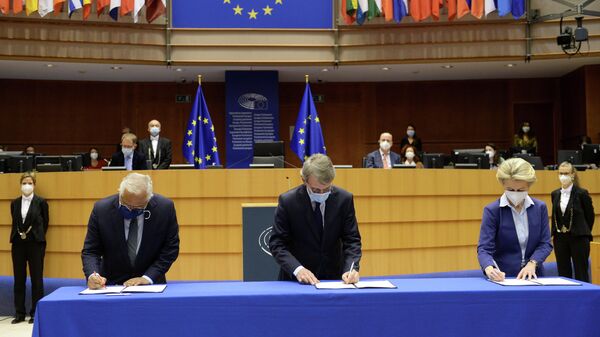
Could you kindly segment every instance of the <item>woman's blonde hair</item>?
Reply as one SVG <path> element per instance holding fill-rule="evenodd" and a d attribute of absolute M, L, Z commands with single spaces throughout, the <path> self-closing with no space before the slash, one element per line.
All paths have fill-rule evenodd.
<path fill-rule="evenodd" d="M 34 186 L 36 183 L 36 177 L 35 172 L 31 171 L 30 171 L 23 173 L 20 179 L 20 181 L 21 185 L 26 178 L 31 178 L 33 182 Z"/>
<path fill-rule="evenodd" d="M 559 165 L 559 169 L 562 167 L 567 167 L 570 169 L 570 173 L 573 174 L 574 178 L 573 179 L 573 183 L 575 186 L 579 186 L 579 180 L 576 169 L 575 168 L 570 162 L 566 161 L 564 161 Z"/>
<path fill-rule="evenodd" d="M 497 172 L 496 177 L 501 184 L 508 180 L 516 180 L 528 182 L 531 186 L 536 180 L 536 176 L 535 171 L 532 165 L 523 159 L 519 158 L 512 158 L 503 162 L 498 168 Z"/>

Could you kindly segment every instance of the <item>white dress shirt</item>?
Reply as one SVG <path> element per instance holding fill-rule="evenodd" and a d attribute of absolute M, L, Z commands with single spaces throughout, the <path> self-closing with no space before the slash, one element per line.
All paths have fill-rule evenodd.
<path fill-rule="evenodd" d="M 391 160 L 390 155 L 391 155 L 391 151 L 388 151 L 388 153 L 384 155 L 384 152 L 380 149 L 379 148 L 379 152 L 382 159 L 382 167 L 386 168 L 384 161 L 387 162 L 387 169 L 392 168 Z"/>
<path fill-rule="evenodd" d="M 564 189 L 565 188 L 561 188 L 560 203 L 560 208 L 562 212 L 563 216 L 565 214 L 567 205 L 568 205 L 570 199 L 570 195 L 573 187 L 572 183 L 568 188 Z"/>
<path fill-rule="evenodd" d="M 23 224 L 25 221 L 26 216 L 30 207 L 32 199 L 34 194 L 33 193 L 28 196 L 26 196 L 22 195 L 21 211 L 22 219 Z"/>
<path fill-rule="evenodd" d="M 534 204 L 533 200 L 528 196 L 524 199 L 523 206 L 519 212 L 509 203 L 508 199 L 504 193 L 500 200 L 500 207 L 510 207 L 517 235 L 521 250 L 522 256 L 521 264 L 523 265 L 525 261 L 525 252 L 527 245 L 529 233 L 528 226 L 527 208 L 528 208 Z"/>
<path fill-rule="evenodd" d="M 150 138 L 152 146 L 153 154 L 156 155 L 157 151 L 158 142 L 159 138 L 159 136 L 150 136 Z M 150 159 L 149 157 L 148 159 Z"/>

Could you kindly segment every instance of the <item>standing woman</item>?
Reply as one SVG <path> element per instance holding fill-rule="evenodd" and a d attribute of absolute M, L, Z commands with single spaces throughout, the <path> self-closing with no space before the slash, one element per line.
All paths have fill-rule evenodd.
<path fill-rule="evenodd" d="M 422 148 L 422 143 L 421 139 L 417 136 L 416 131 L 414 125 L 410 124 L 407 127 L 407 129 L 406 136 L 403 137 L 400 144 L 400 148 L 404 148 L 406 145 L 410 145 L 415 147 L 419 153 L 423 151 Z"/>
<path fill-rule="evenodd" d="M 546 204 L 540 200 L 529 197 L 528 192 L 530 187 L 536 180 L 535 170 L 528 162 L 520 158 L 512 158 L 503 162 L 498 168 L 496 176 L 504 191 L 501 197 L 485 207 L 482 220 L 479 242 L 477 247 L 479 263 L 486 276 L 491 280 L 500 281 L 506 276 L 521 279 L 529 279 L 544 275 L 543 263 L 552 250 Z"/>
<path fill-rule="evenodd" d="M 590 251 L 590 242 L 593 238 L 591 234 L 595 218 L 593 204 L 587 190 L 580 187 L 575 168 L 568 162 L 562 162 L 559 167 L 559 178 L 562 188 L 556 190 L 551 193 L 552 205 L 552 233 L 559 276 L 573 278 L 572 262 L 574 267 L 575 279 L 586 282 L 590 282 L 588 270 L 589 266 L 588 262 Z"/>
<path fill-rule="evenodd" d="M 25 172 L 20 179 L 22 195 L 11 202 L 12 228 L 10 239 L 12 245 L 11 252 L 14 276 L 14 302 L 16 313 L 15 317 L 10 323 L 15 324 L 25 320 L 26 312 L 25 306 L 26 280 L 27 273 L 26 268 L 28 262 L 31 281 L 32 304 L 29 323 L 33 323 L 34 316 L 37 302 L 42 298 L 44 293 L 43 284 L 43 268 L 46 245 L 45 234 L 49 225 L 48 204 L 44 199 L 34 193 L 36 178 L 33 172 Z"/>
<path fill-rule="evenodd" d="M 513 147 L 519 148 L 520 151 L 525 153 L 528 152 L 527 149 L 533 149 L 534 153 L 537 153 L 537 149 L 538 145 L 537 143 L 537 139 L 534 133 L 531 129 L 531 126 L 529 122 L 524 122 L 521 127 L 514 136 L 513 141 Z"/>

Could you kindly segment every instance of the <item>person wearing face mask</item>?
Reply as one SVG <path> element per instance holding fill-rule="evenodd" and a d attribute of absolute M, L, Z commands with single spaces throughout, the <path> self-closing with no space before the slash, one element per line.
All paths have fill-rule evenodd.
<path fill-rule="evenodd" d="M 304 162 L 301 172 L 303 184 L 279 196 L 279 202 L 275 213 L 273 229 L 269 242 L 269 247 L 272 255 L 281 268 L 278 279 L 284 281 L 295 280 L 303 284 L 315 284 L 324 279 L 331 280 L 341 279 L 346 283 L 355 283 L 359 281 L 359 273 L 361 254 L 361 239 L 356 218 L 352 194 L 332 184 L 335 177 L 335 170 L 329 157 L 321 154 L 314 154 Z"/>
<path fill-rule="evenodd" d="M 505 160 L 499 154 L 495 145 L 496 144 L 488 143 L 485 147 L 485 152 L 488 156 L 490 165 L 490 169 L 497 169 L 497 167 Z"/>
<path fill-rule="evenodd" d="M 10 208 L 12 217 L 12 226 L 10 238 L 14 278 L 14 302 L 16 313 L 11 323 L 16 324 L 25 320 L 26 312 L 25 304 L 27 268 L 28 263 L 31 282 L 32 303 L 29 324 L 33 322 L 37 302 L 44 296 L 43 277 L 44 259 L 46 247 L 46 240 L 45 236 L 48 229 L 49 221 L 48 205 L 45 199 L 34 193 L 36 178 L 33 172 L 26 172 L 21 177 L 20 182 L 22 195 L 11 202 Z"/>
<path fill-rule="evenodd" d="M 400 144 L 400 147 L 403 148 L 407 145 L 411 145 L 415 147 L 416 148 L 418 153 L 422 152 L 422 142 L 420 138 L 416 136 L 416 131 L 414 125 L 410 124 L 407 127 L 407 129 L 406 136 L 403 137 Z"/>
<path fill-rule="evenodd" d="M 576 171 L 572 164 L 568 162 L 562 162 L 558 169 L 561 188 L 551 192 L 552 208 L 552 221 L 551 226 L 558 272 L 560 276 L 573 278 L 573 268 L 575 279 L 586 282 L 590 281 L 588 270 L 589 266 L 590 242 L 593 238 L 591 234 L 595 218 L 593 204 L 588 191 L 580 187 Z"/>
<path fill-rule="evenodd" d="M 411 145 L 406 145 L 402 148 L 401 153 L 402 157 L 401 164 L 413 166 L 416 168 L 424 168 L 424 166 L 421 161 L 416 151 L 417 151 L 415 147 Z"/>
<path fill-rule="evenodd" d="M 378 168 L 391 169 L 394 164 L 400 164 L 400 155 L 390 150 L 393 144 L 393 139 L 392 134 L 388 132 L 385 132 L 380 135 L 379 140 L 379 149 L 368 154 L 366 158 L 365 168 Z"/>
<path fill-rule="evenodd" d="M 160 122 L 156 120 L 153 120 L 148 123 L 148 130 L 150 134 L 149 138 L 143 139 L 139 142 L 140 151 L 145 155 L 147 159 L 151 161 L 151 165 L 152 169 L 168 169 L 172 161 L 172 145 L 170 140 L 164 137 L 160 136 L 161 126 Z"/>
<path fill-rule="evenodd" d="M 537 140 L 534 133 L 531 129 L 530 122 L 524 122 L 521 127 L 519 131 L 514 135 L 513 142 L 513 148 L 514 148 L 513 152 L 520 152 L 522 153 L 533 152 L 533 154 L 537 153 Z"/>
<path fill-rule="evenodd" d="M 177 258 L 179 250 L 178 224 L 173 201 L 157 194 L 153 194 L 153 185 L 150 176 L 137 173 L 129 173 L 120 184 L 118 194 L 112 195 L 95 203 L 89 219 L 87 232 L 81 254 L 84 273 L 89 289 L 98 289 L 108 285 L 122 284 L 126 286 L 166 283 L 166 273 Z"/>
<path fill-rule="evenodd" d="M 504 189 L 502 196 L 484 208 L 477 251 L 479 263 L 485 275 L 491 280 L 502 281 L 506 277 L 516 277 L 520 279 L 528 279 L 544 276 L 543 263 L 552 250 L 549 227 L 547 207 L 545 203 L 528 195 L 528 190 L 536 180 L 535 171 L 531 164 L 520 158 L 512 158 L 503 162 L 498 168 L 495 176 Z"/>
<path fill-rule="evenodd" d="M 103 169 L 101 168 L 105 166 L 105 160 L 101 158 L 98 149 L 94 147 L 92 147 L 89 152 L 89 156 L 90 160 L 89 165 L 84 167 L 84 170 L 98 170 Z"/>
<path fill-rule="evenodd" d="M 137 151 L 137 136 L 131 133 L 127 133 L 122 136 L 121 141 L 121 151 L 114 153 L 109 166 L 124 166 L 128 171 L 133 170 L 146 170 L 147 168 L 146 158 L 143 152 Z"/>

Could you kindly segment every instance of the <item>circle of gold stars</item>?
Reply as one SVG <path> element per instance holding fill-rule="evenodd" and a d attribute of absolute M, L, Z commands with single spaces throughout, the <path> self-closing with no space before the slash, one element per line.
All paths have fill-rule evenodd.
<path fill-rule="evenodd" d="M 283 6 L 283 0 L 274 0 L 273 7 L 267 5 L 263 9 L 259 8 L 259 12 L 252 8 L 248 11 L 249 10 L 245 10 L 249 20 L 257 20 L 259 16 L 261 9 L 262 11 L 262 16 L 272 16 L 272 12 L 278 5 Z M 236 6 L 232 8 L 234 15 L 244 16 L 244 8 L 240 6 L 240 4 L 236 2 Z M 233 0 L 223 0 L 223 4 L 228 4 L 232 5 L 231 2 Z"/>

